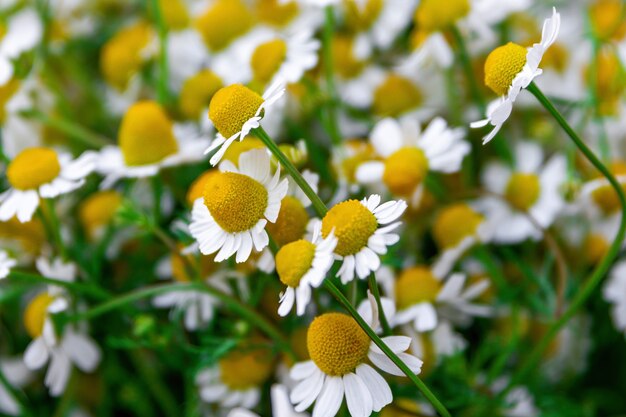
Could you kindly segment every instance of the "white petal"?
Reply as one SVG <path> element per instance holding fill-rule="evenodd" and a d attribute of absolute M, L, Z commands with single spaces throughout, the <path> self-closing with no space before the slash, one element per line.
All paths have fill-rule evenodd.
<path fill-rule="evenodd" d="M 349 373 L 343 376 L 343 384 L 344 382 L 346 400 L 349 412 L 352 417 L 368 417 L 372 411 L 372 400 L 371 395 L 367 387 L 357 375 L 352 373 Z"/>
<path fill-rule="evenodd" d="M 344 389 L 343 382 L 341 377 L 327 376 L 324 385 L 315 405 L 313 412 L 312 417 L 334 417 L 341 406 L 344 394 Z"/>
<path fill-rule="evenodd" d="M 391 390 L 388 384 L 383 377 L 370 366 L 366 364 L 361 364 L 356 369 L 357 376 L 361 378 L 367 387 L 372 397 L 372 410 L 378 412 L 385 406 L 392 402 L 393 398 Z"/>

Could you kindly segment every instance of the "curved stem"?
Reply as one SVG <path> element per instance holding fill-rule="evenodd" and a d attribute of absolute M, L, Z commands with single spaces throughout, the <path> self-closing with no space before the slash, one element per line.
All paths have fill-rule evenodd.
<path fill-rule="evenodd" d="M 385 354 L 416 386 L 420 391 L 430 402 L 441 416 L 448 417 L 452 417 L 445 407 L 432 392 L 428 388 L 420 378 L 415 375 L 405 363 L 397 356 L 365 321 L 358 313 L 338 288 L 329 280 L 324 280 L 324 285 L 343 306 L 350 314 L 369 337 Z"/>
<path fill-rule="evenodd" d="M 339 145 L 342 141 L 336 116 L 337 91 L 335 86 L 333 62 L 332 44 L 332 40 L 334 29 L 334 16 L 332 6 L 325 7 L 325 20 L 322 38 L 322 47 L 324 71 L 328 93 L 330 97 L 328 108 L 329 133 L 331 140 L 334 145 Z"/>
<path fill-rule="evenodd" d="M 158 100 L 161 105 L 167 105 L 169 101 L 168 81 L 169 73 L 168 75 L 167 42 L 167 29 L 164 22 L 160 5 L 158 0 L 152 0 L 152 4 L 154 16 L 154 23 L 156 23 L 159 42 L 159 75 L 157 87 Z"/>
<path fill-rule="evenodd" d="M 107 300 L 111 298 L 111 295 L 106 291 L 98 287 L 81 283 L 58 280 L 49 278 L 34 274 L 12 270 L 7 278 L 18 281 L 24 281 L 56 286 L 63 287 L 75 292 L 101 300 Z"/>
<path fill-rule="evenodd" d="M 622 207 L 622 213 L 620 225 L 615 239 L 607 252 L 577 293 L 567 309 L 559 319 L 553 323 L 540 341 L 536 345 L 518 371 L 512 378 L 507 388 L 504 392 L 508 392 L 511 388 L 533 370 L 540 359 L 542 354 L 559 331 L 576 313 L 583 305 L 601 281 L 617 256 L 626 232 L 626 197 L 618 181 L 578 136 L 548 99 L 544 95 L 535 84 L 531 82 L 528 89 L 556 120 L 584 155 L 607 179 L 616 192 Z"/>
<path fill-rule="evenodd" d="M 370 291 L 374 297 L 376 301 L 379 312 L 379 317 L 384 336 L 385 335 L 391 335 L 391 328 L 385 314 L 382 304 L 378 284 L 376 280 L 375 273 L 373 272 L 369 274 L 368 282 Z"/>

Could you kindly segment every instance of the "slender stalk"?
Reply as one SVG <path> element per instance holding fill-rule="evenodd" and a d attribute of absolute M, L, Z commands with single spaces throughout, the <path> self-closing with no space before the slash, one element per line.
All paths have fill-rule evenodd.
<path fill-rule="evenodd" d="M 478 105 L 481 111 L 484 112 L 486 108 L 486 104 L 485 99 L 478 85 L 467 49 L 463 38 L 457 27 L 453 27 L 452 32 L 458 48 L 458 56 L 467 80 L 472 98 Z"/>
<path fill-rule="evenodd" d="M 416 386 L 420 391 L 430 402 L 441 416 L 446 417 L 451 417 L 451 415 L 445 407 L 419 377 L 413 373 L 403 361 L 397 356 L 365 321 L 358 313 L 338 288 L 329 280 L 324 280 L 324 285 L 331 293 L 343 306 L 347 310 L 369 337 L 389 358 Z"/>
<path fill-rule="evenodd" d="M 172 394 L 170 389 L 165 384 L 156 368 L 148 362 L 146 355 L 137 350 L 130 350 L 129 355 L 133 363 L 159 407 L 167 417 L 176 417 L 180 415 L 180 406 Z"/>
<path fill-rule="evenodd" d="M 338 97 L 334 77 L 334 71 L 332 45 L 332 41 L 334 30 L 334 14 L 332 6 L 325 7 L 325 17 L 324 28 L 322 36 L 322 46 L 324 73 L 326 81 L 327 91 L 330 98 L 327 108 L 328 110 L 328 127 L 331 140 L 334 145 L 339 145 L 342 140 L 338 125 L 336 114 L 336 105 L 338 101 Z"/>
<path fill-rule="evenodd" d="M 255 133 L 278 160 L 282 167 L 284 167 L 296 183 L 311 201 L 316 213 L 321 217 L 325 216 L 328 210 L 323 202 L 302 176 L 298 170 L 284 154 L 274 142 L 268 134 L 264 131 L 262 127 L 253 130 Z"/>
<path fill-rule="evenodd" d="M 154 21 L 157 28 L 159 43 L 159 48 L 160 50 L 158 63 L 159 65 L 159 74 L 157 86 L 157 95 L 159 103 L 166 106 L 169 101 L 168 80 L 169 76 L 167 54 L 168 54 L 167 47 L 167 29 L 164 22 L 162 13 L 159 2 L 158 0 L 151 0 L 154 16 Z"/>
<path fill-rule="evenodd" d="M 49 285 L 53 285 L 66 288 L 70 291 L 97 299 L 102 301 L 111 299 L 111 295 L 106 291 L 98 287 L 81 283 L 58 280 L 45 277 L 38 275 L 12 270 L 7 279 L 18 281 L 22 281 Z"/>
<path fill-rule="evenodd" d="M 602 259 L 574 297 L 569 306 L 560 318 L 551 325 L 546 333 L 536 345 L 518 371 L 513 376 L 505 392 L 507 392 L 535 368 L 542 354 L 559 331 L 576 313 L 584 304 L 606 274 L 618 254 L 626 232 L 626 198 L 620 184 L 612 174 L 577 135 L 558 111 L 534 83 L 530 83 L 528 89 L 555 119 L 584 155 L 607 179 L 617 194 L 622 208 L 621 222 L 615 239 Z"/>
<path fill-rule="evenodd" d="M 90 147 L 100 148 L 111 143 L 111 141 L 100 135 L 92 132 L 79 125 L 67 120 L 62 119 L 46 115 L 38 110 L 26 110 L 19 113 L 24 117 L 36 120 L 47 126 L 66 134 L 69 137 Z"/>
<path fill-rule="evenodd" d="M 376 300 L 377 305 L 379 312 L 379 317 L 383 331 L 383 335 L 391 335 L 391 328 L 385 314 L 382 304 L 378 284 L 376 280 L 375 273 L 373 272 L 369 274 L 368 282 L 370 291 Z"/>
<path fill-rule="evenodd" d="M 56 214 L 56 209 L 54 203 L 52 199 L 48 198 L 44 199 L 46 206 L 46 217 L 48 218 L 50 230 L 56 245 L 58 253 L 64 260 L 68 260 L 68 253 L 62 238 L 59 220 Z"/>

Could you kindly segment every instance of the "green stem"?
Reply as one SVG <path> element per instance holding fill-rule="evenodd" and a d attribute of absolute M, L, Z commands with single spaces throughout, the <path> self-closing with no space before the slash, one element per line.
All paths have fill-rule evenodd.
<path fill-rule="evenodd" d="M 12 270 L 8 277 L 11 280 L 30 282 L 49 285 L 53 285 L 66 288 L 71 291 L 100 300 L 108 300 L 112 297 L 108 292 L 98 287 L 90 285 L 74 282 L 70 282 L 48 278 L 38 275 Z"/>
<path fill-rule="evenodd" d="M 451 417 L 449 412 L 433 393 L 429 389 L 420 378 L 415 375 L 405 363 L 397 356 L 365 321 L 358 313 L 338 288 L 329 280 L 324 280 L 324 285 L 351 315 L 368 336 L 385 354 L 416 386 L 420 391 L 430 402 L 441 416 L 446 417 Z"/>
<path fill-rule="evenodd" d="M 79 322 L 83 320 L 89 320 L 134 302 L 161 294 L 176 291 L 190 291 L 194 290 L 210 294 L 216 297 L 225 305 L 240 315 L 269 336 L 288 354 L 295 360 L 296 356 L 287 340 L 283 336 L 272 324 L 249 307 L 233 297 L 203 283 L 197 282 L 191 283 L 176 283 L 153 286 L 134 291 L 117 297 L 105 302 L 86 311 L 73 316 L 67 320 L 71 322 Z"/>
<path fill-rule="evenodd" d="M 96 148 L 100 148 L 111 143 L 108 139 L 100 135 L 90 131 L 81 126 L 67 120 L 45 115 L 44 113 L 34 109 L 20 112 L 21 115 L 27 118 L 36 120 L 47 126 L 66 134 L 71 138 L 85 145 Z"/>
<path fill-rule="evenodd" d="M 167 417 L 176 417 L 180 415 L 180 407 L 170 390 L 162 380 L 157 370 L 153 364 L 149 363 L 146 356 L 137 350 L 130 350 L 130 357 L 135 367 L 141 376 L 159 407 Z"/>
<path fill-rule="evenodd" d="M 452 33 L 458 47 L 458 56 L 461 62 L 470 90 L 471 95 L 473 99 L 479 106 L 482 114 L 485 111 L 486 107 L 485 99 L 477 83 L 470 58 L 463 38 L 457 27 L 452 27 Z"/>
<path fill-rule="evenodd" d="M 58 253 L 64 261 L 68 259 L 68 253 L 62 238 L 59 220 L 56 214 L 56 209 L 53 200 L 48 198 L 44 199 L 46 206 L 46 212 L 49 223 L 50 229 L 57 248 Z"/>
<path fill-rule="evenodd" d="M 158 65 L 159 63 L 159 75 L 157 89 L 157 95 L 159 103 L 165 106 L 169 101 L 168 79 L 169 77 L 167 57 L 167 29 L 165 26 L 161 9 L 158 0 L 152 0 L 155 24 L 156 24 L 158 34 L 160 51 Z"/>
<path fill-rule="evenodd" d="M 391 334 L 391 328 L 385 315 L 381 300 L 378 284 L 376 280 L 375 273 L 371 272 L 369 276 L 368 281 L 370 291 L 375 298 L 379 312 L 379 317 L 382 329 L 383 329 L 383 334 L 386 336 Z"/>
<path fill-rule="evenodd" d="M 163 185 L 161 179 L 159 175 L 154 175 L 156 176 L 151 177 L 151 182 L 153 194 L 153 203 L 154 205 L 153 210 L 154 224 L 158 226 L 160 222 L 161 212 L 161 201 L 163 193 Z"/>
<path fill-rule="evenodd" d="M 328 125 L 329 133 L 332 143 L 337 146 L 341 144 L 342 140 L 336 116 L 336 105 L 338 101 L 338 96 L 335 84 L 332 45 L 334 29 L 334 14 L 332 6 L 325 7 L 325 17 L 324 28 L 322 36 L 322 47 L 324 72 L 328 94 L 330 98 L 327 108 L 328 110 Z"/>
<path fill-rule="evenodd" d="M 285 168 L 292 178 L 312 202 L 313 208 L 320 217 L 324 217 L 328 210 L 323 202 L 302 176 L 298 170 L 284 154 L 275 143 L 268 134 L 264 131 L 262 127 L 253 130 L 255 133 L 277 159 L 281 165 Z"/>
<path fill-rule="evenodd" d="M 512 378 L 506 391 L 523 379 L 528 373 L 535 369 L 542 354 L 559 331 L 576 313 L 584 304 L 601 281 L 609 269 L 618 254 L 626 232 L 626 198 L 620 184 L 612 174 L 577 135 L 558 111 L 534 83 L 530 83 L 528 89 L 555 119 L 584 155 L 607 179 L 617 194 L 622 208 L 621 222 L 616 236 L 610 248 L 574 297 L 567 309 L 559 319 L 553 323 L 540 341 L 536 345 L 518 371 Z"/>

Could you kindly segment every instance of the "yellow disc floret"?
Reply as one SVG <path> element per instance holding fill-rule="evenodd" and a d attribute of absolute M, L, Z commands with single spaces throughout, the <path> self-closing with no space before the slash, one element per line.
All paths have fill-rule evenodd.
<path fill-rule="evenodd" d="M 159 0 L 160 14 L 163 18 L 166 27 L 173 30 L 180 30 L 185 28 L 189 23 L 189 16 L 185 5 L 182 0 Z"/>
<path fill-rule="evenodd" d="M 6 109 L 5 107 L 7 103 L 13 96 L 18 90 L 21 84 L 19 79 L 13 78 L 6 83 L 0 87 L 0 123 L 4 123 L 6 116 Z"/>
<path fill-rule="evenodd" d="M 307 271 L 311 268 L 315 253 L 315 245 L 308 241 L 302 239 L 290 243 L 282 247 L 276 255 L 276 270 L 282 283 L 290 287 L 294 288 L 298 287 L 301 279 Z"/>
<path fill-rule="evenodd" d="M 540 181 L 537 175 L 528 173 L 513 173 L 510 178 L 505 191 L 505 197 L 510 204 L 515 208 L 522 211 L 526 211 L 532 207 L 538 199 L 540 195 L 541 187 Z"/>
<path fill-rule="evenodd" d="M 41 248 L 47 241 L 46 233 L 43 224 L 39 218 L 35 217 L 30 221 L 23 223 L 18 220 L 16 216 L 6 221 L 0 223 L 0 240 L 6 242 L 16 242 L 23 251 L 31 255 L 37 255 L 41 253 Z"/>
<path fill-rule="evenodd" d="M 591 196 L 593 200 L 599 207 L 603 213 L 608 215 L 616 212 L 621 207 L 619 199 L 617 194 L 611 185 L 607 184 L 599 187 L 592 192 Z M 610 164 L 609 169 L 614 176 L 621 177 L 626 176 L 626 163 L 619 161 L 615 161 Z M 622 185 L 622 189 L 626 191 L 626 182 L 619 180 Z"/>
<path fill-rule="evenodd" d="M 386 78 L 384 82 L 378 86 L 374 92 L 373 103 L 373 110 L 375 114 L 384 117 L 395 117 L 400 115 L 419 106 L 422 102 L 422 93 L 415 84 L 406 78 L 398 75 L 392 74 Z"/>
<path fill-rule="evenodd" d="M 441 289 L 441 282 L 434 276 L 429 268 L 421 266 L 417 266 L 411 268 L 405 269 L 400 275 L 397 280 L 395 288 L 395 292 L 397 303 L 399 309 L 404 309 L 423 302 L 434 302 Z"/>
<path fill-rule="evenodd" d="M 378 223 L 375 216 L 362 204 L 357 200 L 349 200 L 340 203 L 331 208 L 322 220 L 322 234 L 325 239 L 334 229 L 334 234 L 338 240 L 335 252 L 342 256 L 352 255 L 358 253 L 361 249 L 367 245 L 369 239 L 374 233 L 378 227 Z"/>
<path fill-rule="evenodd" d="M 220 172 L 218 170 L 210 169 L 199 176 L 191 185 L 187 193 L 187 201 L 189 205 L 193 205 L 194 202 L 199 198 L 204 196 L 204 190 L 209 179 L 214 175 L 218 174 Z"/>
<path fill-rule="evenodd" d="M 434 240 L 440 249 L 445 249 L 454 247 L 467 237 L 476 235 L 478 227 L 485 219 L 466 204 L 462 203 L 457 203 L 445 207 L 438 215 L 435 220 L 432 232 Z"/>
<path fill-rule="evenodd" d="M 603 235 L 595 233 L 591 233 L 586 236 L 583 245 L 583 256 L 585 260 L 589 263 L 593 265 L 597 264 L 608 251 L 610 243 L 607 240 Z"/>
<path fill-rule="evenodd" d="M 350 79 L 359 75 L 367 63 L 357 58 L 354 54 L 354 40 L 350 37 L 342 35 L 336 35 L 332 41 L 333 65 L 336 73 L 343 78 Z"/>
<path fill-rule="evenodd" d="M 365 2 L 358 0 L 344 0 L 346 11 L 346 25 L 354 31 L 359 31 L 368 30 L 380 15 L 384 4 L 383 0 L 366 0 Z"/>
<path fill-rule="evenodd" d="M 263 84 L 269 82 L 277 71 L 279 70 L 287 54 L 287 44 L 281 39 L 274 39 L 258 46 L 255 50 L 251 58 L 251 66 L 254 78 L 254 80 Z"/>
<path fill-rule="evenodd" d="M 307 335 L 307 346 L 311 358 L 318 368 L 328 375 L 335 376 L 341 376 L 354 371 L 356 367 L 366 360 L 370 344 L 370 339 L 353 318 L 341 313 L 327 313 L 315 318 L 309 327 Z"/>
<path fill-rule="evenodd" d="M 270 352 L 266 349 L 256 348 L 230 352 L 219 360 L 220 377 L 221 381 L 229 388 L 233 390 L 244 390 L 259 386 L 265 382 L 271 374 L 273 369 L 273 359 Z"/>
<path fill-rule="evenodd" d="M 241 0 L 217 0 L 212 5 L 203 15 L 199 16 L 195 23 L 197 29 L 202 36 L 205 43 L 209 49 L 215 52 L 226 48 L 231 42 L 251 29 L 254 24 L 254 18 L 247 6 Z"/>
<path fill-rule="evenodd" d="M 612 39 L 618 40 L 623 39 L 626 34 L 626 6 L 622 0 L 598 0 L 589 7 L 589 16 L 592 29 L 597 37 L 604 41 Z"/>
<path fill-rule="evenodd" d="M 182 86 L 179 101 L 180 110 L 186 118 L 196 120 L 200 117 L 203 111 L 208 108 L 210 102 L 213 96 L 223 85 L 221 78 L 210 70 L 206 69 L 199 72 L 195 75 L 187 79 Z"/>
<path fill-rule="evenodd" d="M 248 88 L 240 84 L 234 84 L 217 91 L 210 102 L 209 111 L 209 116 L 216 128 L 225 138 L 229 138 L 241 130 L 244 123 L 254 117 L 259 108 L 264 101 L 260 95 Z"/>
<path fill-rule="evenodd" d="M 26 148 L 20 153 L 9 163 L 6 173 L 9 183 L 15 188 L 21 190 L 35 189 L 53 180 L 59 175 L 61 168 L 57 154 L 53 149 L 41 147 Z"/>
<path fill-rule="evenodd" d="M 469 0 L 452 0 L 444 2 L 437 0 L 422 0 L 415 12 L 414 19 L 418 30 L 428 33 L 445 30 L 453 25 L 460 19 L 466 16 L 470 11 L 470 4 Z"/>
<path fill-rule="evenodd" d="M 237 233 L 252 229 L 263 217 L 268 204 L 268 193 L 262 184 L 246 175 L 230 172 L 221 172 L 208 179 L 204 192 L 204 202 L 210 213 L 214 219 L 222 229 L 230 233 Z"/>
<path fill-rule="evenodd" d="M 277 219 L 275 223 L 269 223 L 266 228 L 274 240 L 281 246 L 299 239 L 304 235 L 309 218 L 305 208 L 299 200 L 290 196 L 286 196 L 281 202 L 281 208 Z"/>
<path fill-rule="evenodd" d="M 485 84 L 494 91 L 497 95 L 505 95 L 511 86 L 514 79 L 522 70 L 526 62 L 526 58 L 527 50 L 523 46 L 510 42 L 507 44 L 499 47 L 493 50 L 489 55 L 486 60 L 484 68 L 485 74 Z"/>
<path fill-rule="evenodd" d="M 385 161 L 385 167 L 383 175 L 383 180 L 391 192 L 397 195 L 404 196 L 410 196 L 422 182 L 428 171 L 428 161 L 424 153 L 421 149 L 414 147 L 406 147 L 398 150 L 388 157 Z"/>
<path fill-rule="evenodd" d="M 284 2 L 281 3 L 279 0 L 256 0 L 255 10 L 258 18 L 261 22 L 266 23 L 273 26 L 282 27 L 288 24 L 298 13 L 298 5 L 296 1 Z"/>
<path fill-rule="evenodd" d="M 265 146 L 261 140 L 251 135 L 246 137 L 246 139 L 242 141 L 236 141 L 231 144 L 226 151 L 223 156 L 223 160 L 227 160 L 231 162 L 236 165 L 238 164 L 239 158 L 242 154 L 254 149 L 265 149 Z"/>
<path fill-rule="evenodd" d="M 131 106 L 127 111 L 122 121 L 118 137 L 118 142 L 126 164 L 132 166 L 148 165 L 159 162 L 178 151 L 178 144 L 174 136 L 172 123 L 163 109 L 154 101 L 141 101 Z"/>
<path fill-rule="evenodd" d="M 79 209 L 79 218 L 82 225 L 92 237 L 97 229 L 108 224 L 112 219 L 116 211 L 122 202 L 122 198 L 121 194 L 113 190 L 97 192 L 91 195 L 82 202 Z"/>
<path fill-rule="evenodd" d="M 27 332 L 33 339 L 41 336 L 47 314 L 47 308 L 55 299 L 47 293 L 40 293 L 31 300 L 24 313 L 24 324 Z"/>

